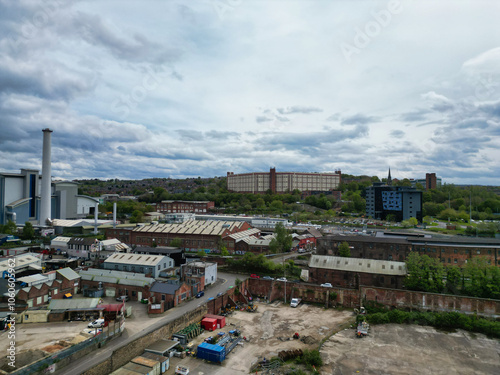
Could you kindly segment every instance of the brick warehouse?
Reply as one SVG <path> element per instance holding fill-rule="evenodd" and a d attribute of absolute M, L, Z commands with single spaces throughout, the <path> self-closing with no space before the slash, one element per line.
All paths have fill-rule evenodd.
<path fill-rule="evenodd" d="M 276 172 L 276 168 L 271 168 L 269 172 L 258 172 L 239 174 L 235 174 L 232 172 L 227 172 L 227 189 L 230 191 L 244 193 L 264 193 L 269 190 L 275 193 L 282 193 L 291 192 L 297 189 L 303 193 L 324 192 L 337 190 L 341 182 L 341 171 L 339 170 L 334 173 L 313 173 L 291 172 Z"/>
<path fill-rule="evenodd" d="M 404 262 L 378 260 L 330 256 L 312 255 L 309 264 L 309 280 L 318 283 L 331 283 L 334 287 L 351 288 L 359 288 L 360 285 L 368 285 L 376 287 L 381 287 L 402 288 L 406 274 L 406 266 Z"/>
<path fill-rule="evenodd" d="M 484 238 L 432 238 L 421 235 L 403 234 L 398 234 L 379 236 L 352 236 L 330 235 L 318 239 L 318 255 L 338 255 L 338 247 L 344 241 L 350 244 L 351 256 L 360 258 L 397 261 L 404 262 L 410 251 L 417 252 L 422 255 L 427 255 L 433 258 L 438 258 L 443 264 L 463 266 L 470 259 L 477 257 L 485 257 L 489 263 L 500 267 L 500 240 Z"/>
<path fill-rule="evenodd" d="M 197 251 L 202 249 L 206 252 L 218 252 L 223 238 L 231 234 L 247 230 L 252 227 L 247 222 L 225 221 L 215 221 L 211 220 L 203 221 L 190 220 L 180 224 L 163 224 L 147 225 L 135 228 L 129 232 L 129 243 L 133 245 L 142 246 L 151 246 L 155 244 L 159 246 L 169 246 L 172 240 L 179 239 L 182 241 L 182 247 L 187 251 Z M 114 231 L 123 232 L 125 230 L 107 229 L 106 234 L 107 238 L 114 238 Z"/>

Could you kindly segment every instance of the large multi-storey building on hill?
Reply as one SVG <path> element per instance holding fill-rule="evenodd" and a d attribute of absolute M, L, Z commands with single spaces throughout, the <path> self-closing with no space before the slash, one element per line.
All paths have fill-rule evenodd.
<path fill-rule="evenodd" d="M 274 193 L 281 193 L 292 192 L 297 189 L 303 193 L 327 192 L 337 190 L 341 181 L 341 171 L 339 170 L 332 173 L 314 173 L 292 172 L 276 172 L 276 168 L 271 168 L 269 172 L 257 172 L 238 174 L 231 172 L 227 172 L 227 188 L 229 191 L 245 193 L 264 193 L 270 190 Z"/>

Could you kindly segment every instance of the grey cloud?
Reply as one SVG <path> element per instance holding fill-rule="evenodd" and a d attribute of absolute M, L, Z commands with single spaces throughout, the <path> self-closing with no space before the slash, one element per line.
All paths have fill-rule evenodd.
<path fill-rule="evenodd" d="M 198 141 L 203 140 L 203 133 L 199 131 L 191 130 L 187 130 L 179 129 L 175 131 L 184 139 L 193 140 L 194 140 Z"/>
<path fill-rule="evenodd" d="M 256 116 L 256 122 L 260 123 L 272 121 L 274 119 L 264 116 Z"/>
<path fill-rule="evenodd" d="M 283 108 L 277 108 L 278 112 L 283 115 L 299 113 L 307 114 L 315 112 L 320 112 L 324 111 L 322 109 L 317 107 L 296 105 L 292 106 Z"/>
<path fill-rule="evenodd" d="M 366 124 L 380 121 L 381 120 L 377 117 L 373 116 L 367 116 L 362 114 L 358 114 L 348 117 L 343 118 L 341 122 L 342 125 L 349 125 Z"/>
<path fill-rule="evenodd" d="M 393 130 L 390 134 L 392 135 L 390 136 L 394 138 L 398 138 L 400 139 L 404 137 L 405 134 L 406 133 L 400 130 Z"/>
<path fill-rule="evenodd" d="M 369 130 L 367 125 L 358 125 L 350 130 L 336 129 L 331 129 L 321 132 L 299 133 L 288 133 L 265 137 L 260 139 L 262 146 L 261 147 L 275 149 L 313 149 L 323 144 L 335 144 L 352 139 L 365 137 Z"/>
<path fill-rule="evenodd" d="M 338 121 L 340 118 L 340 114 L 338 113 L 336 113 L 332 115 L 327 118 L 326 121 Z"/>
<path fill-rule="evenodd" d="M 402 121 L 407 122 L 417 122 L 426 120 L 427 118 L 428 111 L 423 109 L 418 109 L 416 110 L 411 112 L 405 113 L 400 115 L 399 119 Z"/>
<path fill-rule="evenodd" d="M 150 41 L 145 36 L 138 33 L 133 34 L 128 40 L 121 35 L 124 32 L 117 30 L 113 30 L 101 20 L 100 16 L 87 14 L 82 12 L 77 12 L 72 19 L 70 23 L 66 23 L 60 31 L 72 34 L 92 45 L 96 45 L 101 46 L 114 56 L 121 59 L 133 62 L 144 62 L 160 64 L 171 62 L 180 57 L 182 51 L 172 48 L 166 48 L 162 45 Z"/>
<path fill-rule="evenodd" d="M 289 118 L 285 117 L 287 116 L 282 116 L 276 115 L 276 119 L 281 122 L 288 122 L 290 121 Z"/>
<path fill-rule="evenodd" d="M 240 134 L 236 132 L 225 132 L 213 130 L 205 133 L 208 138 L 216 139 L 220 139 L 225 140 L 232 138 L 238 138 Z"/>

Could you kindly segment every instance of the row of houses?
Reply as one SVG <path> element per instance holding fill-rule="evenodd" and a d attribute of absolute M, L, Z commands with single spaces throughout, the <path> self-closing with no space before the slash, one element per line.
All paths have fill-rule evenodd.
<path fill-rule="evenodd" d="M 64 268 L 42 274 L 42 254 L 23 254 L 13 257 L 4 259 L 0 264 L 3 276 L 0 280 L 0 311 L 8 312 L 9 308 L 7 303 L 9 295 L 8 290 L 9 269 L 13 267 L 17 278 L 15 292 L 16 305 L 15 309 L 17 313 L 28 309 L 46 307 L 53 299 L 71 299 L 77 294 L 82 293 L 84 297 L 94 298 L 127 296 L 130 301 L 148 301 L 152 313 L 160 313 L 175 306 L 188 298 L 192 297 L 200 291 L 217 280 L 217 264 L 208 262 L 182 262 L 177 266 L 175 260 L 165 255 L 140 254 L 128 253 L 114 253 L 101 264 L 102 268 L 88 268 L 78 269 Z"/>

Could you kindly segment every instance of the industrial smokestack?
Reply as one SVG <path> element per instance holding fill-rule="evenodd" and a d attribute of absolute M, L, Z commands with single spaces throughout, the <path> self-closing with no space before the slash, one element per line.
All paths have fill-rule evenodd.
<path fill-rule="evenodd" d="M 47 128 L 42 130 L 43 132 L 43 144 L 42 167 L 41 199 L 40 210 L 39 223 L 43 226 L 47 225 L 48 221 L 51 217 L 51 136 L 52 130 Z"/>
<path fill-rule="evenodd" d="M 116 228 L 116 218 L 117 208 L 117 204 L 115 201 L 113 204 L 113 228 Z"/>
<path fill-rule="evenodd" d="M 94 214 L 95 218 L 94 233 L 94 234 L 98 234 L 98 228 L 97 230 L 98 224 L 98 204 L 96 201 L 95 206 L 95 210 Z"/>

